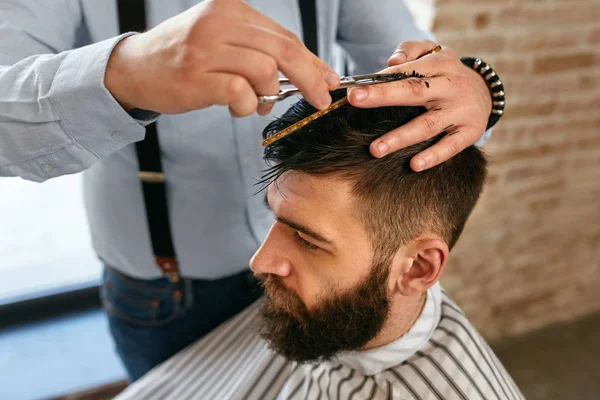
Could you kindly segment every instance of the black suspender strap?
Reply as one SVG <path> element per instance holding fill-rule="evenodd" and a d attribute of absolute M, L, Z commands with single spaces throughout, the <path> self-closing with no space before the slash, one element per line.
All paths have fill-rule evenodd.
<path fill-rule="evenodd" d="M 303 40 L 306 47 L 313 53 L 318 56 L 319 55 L 318 46 L 318 25 L 316 4 L 316 0 L 298 0 L 302 22 L 303 32 Z"/>
<path fill-rule="evenodd" d="M 156 123 L 152 123 L 146 127 L 146 135 L 144 140 L 136 143 L 136 150 L 139 167 L 139 175 L 142 186 L 146 213 L 150 234 L 151 242 L 157 265 L 168 278 L 173 281 L 179 281 L 179 268 L 173 244 L 170 225 L 166 192 L 166 185 L 161 163 L 160 147 Z M 119 25 L 121 33 L 146 30 L 146 16 L 144 0 L 118 0 L 118 7 Z"/>
<path fill-rule="evenodd" d="M 132 32 L 141 32 L 145 30 L 147 25 L 146 20 L 145 0 L 118 0 L 117 3 L 118 9 L 119 29 L 121 33 Z"/>

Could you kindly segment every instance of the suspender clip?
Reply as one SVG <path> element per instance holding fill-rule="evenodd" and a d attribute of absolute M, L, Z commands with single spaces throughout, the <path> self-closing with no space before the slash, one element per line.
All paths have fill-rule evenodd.
<path fill-rule="evenodd" d="M 171 282 L 176 283 L 180 281 L 178 262 L 176 258 L 172 257 L 156 257 L 156 262 L 159 267 L 163 273 Z"/>
<path fill-rule="evenodd" d="M 165 181 L 165 178 L 163 173 L 161 172 L 147 171 L 140 171 L 139 173 L 139 177 L 142 182 L 153 183 L 161 183 Z"/>

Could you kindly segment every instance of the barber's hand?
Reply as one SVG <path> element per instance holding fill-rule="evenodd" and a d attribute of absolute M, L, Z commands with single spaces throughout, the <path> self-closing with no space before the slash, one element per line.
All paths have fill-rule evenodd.
<path fill-rule="evenodd" d="M 310 103 L 319 109 L 327 108 L 331 102 L 329 91 L 339 87 L 339 77 L 332 69 L 310 52 L 293 33 L 282 27 L 241 0 L 208 0 L 172 18 L 144 33 L 131 36 L 121 41 L 115 48 L 110 58 L 105 77 L 105 85 L 112 94 L 126 109 L 139 108 L 164 113 L 176 114 L 203 108 L 216 104 L 228 105 L 233 116 L 245 116 L 257 111 L 261 114 L 267 114 L 273 105 L 258 105 L 257 95 L 277 94 L 279 90 L 278 71 L 283 72 L 303 94 Z"/>
<path fill-rule="evenodd" d="M 425 75 L 424 79 L 415 78 L 352 89 L 347 97 L 353 106 L 367 108 L 386 106 L 425 106 L 428 111 L 406 124 L 386 134 L 371 144 L 370 150 L 373 156 L 380 157 L 400 149 L 426 140 L 442 132 L 446 133 L 445 137 L 433 146 L 417 155 L 410 161 L 411 168 L 416 171 L 428 169 L 449 159 L 477 141 L 484 133 L 492 107 L 491 95 L 483 78 L 477 72 L 463 64 L 452 49 L 444 47 L 442 51 L 427 55 L 417 60 L 418 57 L 437 45 L 430 41 L 402 42 L 388 61 L 389 68 L 381 72 L 399 72 L 410 73 L 415 72 Z"/>

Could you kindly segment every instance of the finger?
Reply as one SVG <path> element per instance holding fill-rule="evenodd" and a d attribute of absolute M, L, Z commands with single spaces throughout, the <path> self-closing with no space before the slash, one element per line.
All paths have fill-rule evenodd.
<path fill-rule="evenodd" d="M 239 3 L 242 3 L 244 8 L 238 15 L 245 23 L 252 25 L 256 25 L 270 30 L 287 37 L 300 43 L 303 43 L 293 32 L 285 28 L 269 17 L 262 13 L 245 1 Z"/>
<path fill-rule="evenodd" d="M 479 136 L 476 131 L 464 131 L 458 130 L 453 134 L 448 134 L 438 142 L 432 146 L 413 157 L 410 162 L 410 166 L 414 171 L 419 172 L 431 168 L 448 160 L 476 142 Z"/>
<path fill-rule="evenodd" d="M 244 2 L 246 8 L 242 18 L 248 24 L 266 28 L 288 38 L 300 46 L 308 55 L 308 56 L 320 71 L 325 78 L 328 85 L 328 90 L 331 91 L 336 90 L 339 86 L 339 75 L 328 65 L 311 52 L 306 47 L 301 39 L 296 36 L 293 32 L 280 25 L 248 4 Z"/>
<path fill-rule="evenodd" d="M 443 112 L 441 108 L 436 108 L 426 112 L 403 125 L 383 135 L 379 138 L 371 143 L 370 150 L 372 155 L 379 158 L 398 150 L 426 140 L 442 132 L 454 129 L 449 121 L 450 117 L 449 112 Z"/>
<path fill-rule="evenodd" d="M 280 90 L 277 62 L 272 58 L 266 54 L 249 48 L 229 46 L 224 46 L 219 50 L 214 52 L 209 63 L 211 71 L 228 73 L 242 76 L 249 82 L 257 95 L 276 95 Z"/>
<path fill-rule="evenodd" d="M 388 66 L 392 66 L 416 60 L 422 55 L 436 46 L 436 43 L 429 40 L 423 40 L 419 41 L 407 41 L 400 43 L 394 52 L 388 60 Z"/>
<path fill-rule="evenodd" d="M 380 84 L 370 85 L 348 89 L 348 100 L 353 106 L 363 108 L 373 108 L 387 106 L 407 106 L 426 105 L 427 103 L 437 99 L 444 99 L 450 93 L 455 93 L 451 82 L 445 77 L 427 77 L 423 78 L 408 78 L 403 80 Z"/>
<path fill-rule="evenodd" d="M 384 73 L 393 73 L 397 72 L 410 73 L 414 71 L 423 75 L 429 75 L 433 76 L 437 75 L 441 75 L 441 72 L 451 69 L 453 66 L 462 65 L 457 55 L 453 49 L 444 47 L 443 50 L 412 60 L 396 65 L 392 65 L 379 72 Z"/>
<path fill-rule="evenodd" d="M 324 69 L 325 63 L 309 52 L 303 44 L 275 32 L 257 26 L 243 25 L 235 32 L 230 32 L 226 39 L 227 43 L 239 47 L 244 47 L 262 52 L 273 58 L 277 63 L 278 67 L 302 93 L 307 100 L 318 109 L 323 109 L 329 106 L 331 102 L 329 91 L 330 87 L 337 87 L 340 78 L 328 66 Z"/>
<path fill-rule="evenodd" d="M 319 58 L 313 53 L 309 51 L 310 54 L 309 57 L 321 73 L 326 83 L 327 87 L 330 92 L 338 89 L 340 85 L 340 76 L 328 65 L 324 61 Z"/>
<path fill-rule="evenodd" d="M 258 104 L 258 100 L 252 87 L 248 81 L 239 75 L 224 73 L 206 73 L 199 83 L 201 90 L 196 97 L 197 109 L 204 108 L 213 105 L 228 105 L 232 115 L 238 117 L 250 115 L 257 109 Z"/>
<path fill-rule="evenodd" d="M 263 116 L 267 115 L 268 114 L 272 111 L 273 107 L 273 104 L 259 104 L 257 110 L 257 114 Z"/>
<path fill-rule="evenodd" d="M 227 99 L 229 102 L 229 107 L 231 115 L 237 117 L 248 116 L 255 112 L 258 106 L 258 100 L 254 91 L 248 81 L 235 76 L 229 84 L 228 96 L 231 96 Z"/>

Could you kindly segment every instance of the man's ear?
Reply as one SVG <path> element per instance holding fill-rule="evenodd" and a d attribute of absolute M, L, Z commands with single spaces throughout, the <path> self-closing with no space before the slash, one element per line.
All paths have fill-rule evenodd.
<path fill-rule="evenodd" d="M 396 282 L 396 288 L 403 296 L 414 296 L 424 292 L 436 283 L 439 279 L 445 267 L 449 252 L 449 248 L 445 242 L 438 238 L 425 238 L 415 240 L 412 244 L 408 246 L 407 263 L 403 273 L 399 276 Z"/>

